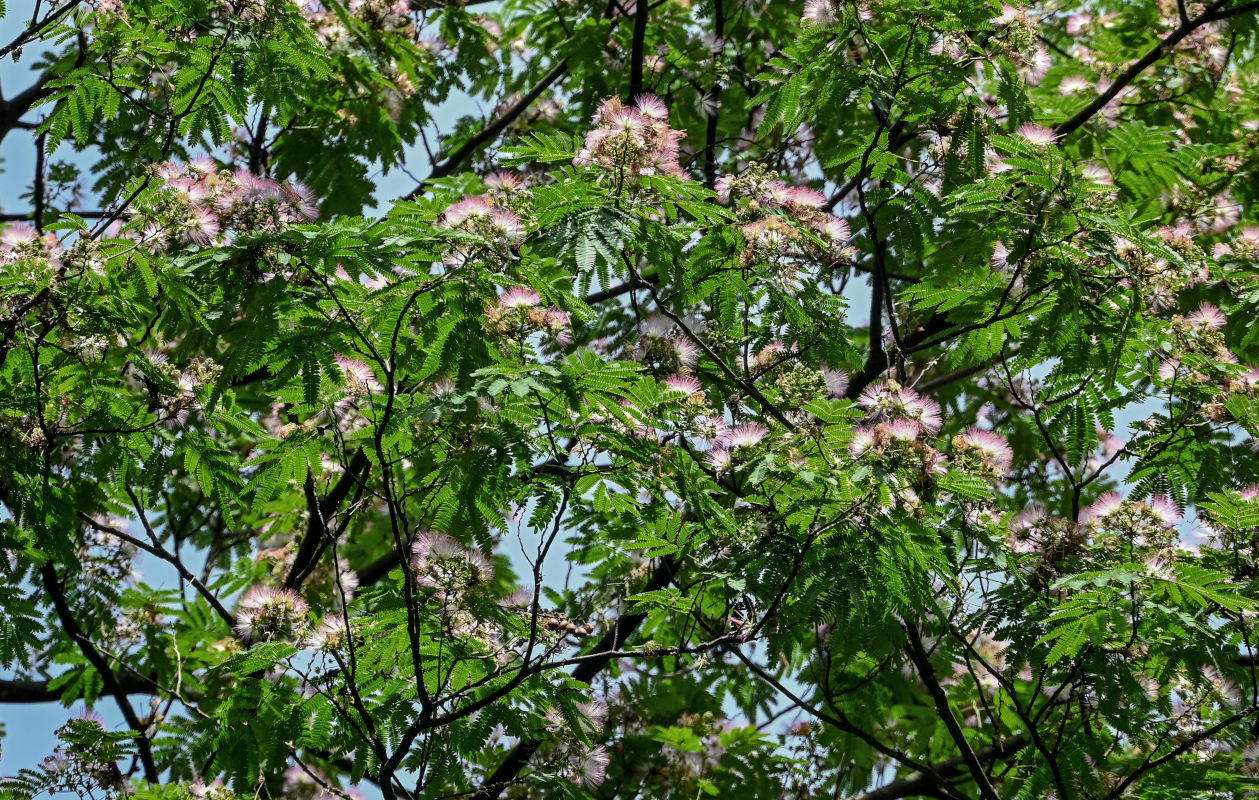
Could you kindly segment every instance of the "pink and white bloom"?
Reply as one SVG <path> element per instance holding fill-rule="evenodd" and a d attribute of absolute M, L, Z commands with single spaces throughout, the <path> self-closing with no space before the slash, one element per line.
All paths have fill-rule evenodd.
<path fill-rule="evenodd" d="M 677 374 L 670 376 L 665 379 L 665 384 L 667 388 L 673 391 L 681 393 L 689 397 L 700 393 L 701 387 L 699 382 L 694 376 Z"/>
<path fill-rule="evenodd" d="M 1218 307 L 1208 303 L 1202 303 L 1197 310 L 1188 317 L 1189 323 L 1195 327 L 1210 330 L 1217 330 L 1223 328 L 1227 320 L 1225 316 Z"/>
<path fill-rule="evenodd" d="M 1051 128 L 1034 123 L 1024 123 L 1015 131 L 1015 135 L 1020 137 L 1033 145 L 1043 147 L 1054 145 L 1057 141 L 1057 136 Z"/>
<path fill-rule="evenodd" d="M 721 444 L 731 450 L 736 450 L 753 447 L 761 442 L 768 433 L 768 428 L 758 423 L 743 423 L 732 428 L 724 434 Z"/>
<path fill-rule="evenodd" d="M 1116 492 L 1111 491 L 1103 494 L 1092 504 L 1082 511 L 1080 515 L 1081 522 L 1087 523 L 1099 521 L 1120 508 L 1124 501 L 1123 497 Z"/>
<path fill-rule="evenodd" d="M 835 398 L 841 398 L 845 396 L 849 385 L 849 377 L 845 371 L 823 367 L 821 371 L 826 385 L 828 395 Z"/>

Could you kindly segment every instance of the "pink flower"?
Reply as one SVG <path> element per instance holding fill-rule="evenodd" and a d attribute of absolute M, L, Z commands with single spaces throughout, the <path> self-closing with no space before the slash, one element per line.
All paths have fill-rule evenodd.
<path fill-rule="evenodd" d="M 868 387 L 863 391 L 858 399 L 858 404 L 869 411 L 871 418 L 882 421 L 904 417 L 918 422 L 927 434 L 933 435 L 938 432 L 942 422 L 941 410 L 938 404 L 910 389 L 903 388 L 898 384 L 888 380 Z"/>
<path fill-rule="evenodd" d="M 903 442 L 911 442 L 917 440 L 923 428 L 917 421 L 906 418 L 900 418 L 880 426 L 891 440 Z"/>
<path fill-rule="evenodd" d="M 841 398 L 845 396 L 849 385 L 849 377 L 844 371 L 823 367 L 821 371 L 826 385 L 828 394 L 832 397 Z"/>
<path fill-rule="evenodd" d="M 1030 86 L 1038 86 L 1048 73 L 1052 63 L 1051 57 L 1047 48 L 1041 44 L 1028 61 L 1021 74 Z"/>
<path fill-rule="evenodd" d="M 744 423 L 730 429 L 724 436 L 721 443 L 729 449 L 734 450 L 756 446 L 768 433 L 768 428 L 758 423 Z"/>
<path fill-rule="evenodd" d="M 670 339 L 671 343 L 673 347 L 679 363 L 684 367 L 688 368 L 692 366 L 697 362 L 699 353 L 698 347 L 689 340 L 685 339 Z"/>
<path fill-rule="evenodd" d="M 826 221 L 817 226 L 818 233 L 824 238 L 836 244 L 842 244 L 848 241 L 851 237 L 851 232 L 848 224 L 845 220 L 835 217 L 829 217 Z"/>
<path fill-rule="evenodd" d="M 1024 123 L 1015 131 L 1015 135 L 1019 136 L 1033 145 L 1040 146 L 1050 146 L 1056 143 L 1057 136 L 1052 129 L 1045 126 L 1033 123 Z"/>
<path fill-rule="evenodd" d="M 1219 308 L 1209 303 L 1202 303 L 1197 310 L 1188 317 L 1188 321 L 1195 327 L 1204 328 L 1208 330 L 1217 330 L 1223 328 L 1226 322 L 1226 318 Z"/>
<path fill-rule="evenodd" d="M 828 202 L 828 198 L 820 192 L 806 187 L 796 187 L 788 190 L 787 195 L 787 201 L 792 204 L 802 207 L 816 209 L 820 208 Z"/>
<path fill-rule="evenodd" d="M 707 453 L 706 459 L 710 467 L 720 475 L 730 470 L 732 466 L 732 458 L 731 454 L 728 450 L 721 448 L 715 448 Z"/>
<path fill-rule="evenodd" d="M 569 778 L 589 790 L 596 788 L 605 780 L 607 767 L 609 763 L 609 756 L 605 748 L 600 745 L 575 755 L 572 759 L 568 774 Z"/>
<path fill-rule="evenodd" d="M 513 287 L 498 296 L 497 307 L 503 309 L 528 308 L 534 307 L 540 304 L 541 298 L 538 293 L 525 287 Z"/>
<path fill-rule="evenodd" d="M 1096 501 L 1081 512 L 1080 519 L 1082 523 L 1097 522 L 1120 508 L 1125 500 L 1118 493 L 1113 491 L 1102 494 Z"/>
<path fill-rule="evenodd" d="M 994 26 L 1004 26 L 1026 17 L 1025 9 L 1002 2 L 1000 15 L 989 20 Z"/>
<path fill-rule="evenodd" d="M 999 241 L 995 243 L 993 254 L 990 260 L 990 265 L 995 269 L 999 271 L 1004 271 L 1008 266 L 1008 259 L 1010 252 L 1007 246 L 1003 243 Z"/>
<path fill-rule="evenodd" d="M 804 25 L 814 25 L 827 26 L 835 23 L 838 18 L 838 10 L 833 0 L 806 0 L 801 20 Z"/>
<path fill-rule="evenodd" d="M 260 584 L 246 592 L 240 600 L 235 629 L 246 642 L 269 641 L 293 638 L 304 624 L 309 607 L 296 593 Z"/>
<path fill-rule="evenodd" d="M 204 207 L 195 207 L 189 217 L 184 231 L 186 239 L 195 244 L 204 246 L 210 244 L 219 235 L 220 227 L 215 215 Z"/>
<path fill-rule="evenodd" d="M 1180 521 L 1181 515 L 1178 506 L 1167 495 L 1157 494 L 1150 497 L 1146 502 L 1149 509 L 1160 521 L 1165 527 L 1172 528 Z"/>
<path fill-rule="evenodd" d="M 1070 75 L 1063 78 L 1059 85 L 1059 90 L 1060 94 L 1065 96 L 1075 94 L 1084 91 L 1088 91 L 1091 87 L 1091 82 L 1083 76 L 1079 75 Z"/>
<path fill-rule="evenodd" d="M 460 542 L 445 534 L 435 531 L 429 531 L 418 536 L 412 545 L 411 569 L 419 585 L 439 590 L 439 594 L 455 593 L 492 578 L 493 572 L 492 565 L 477 549 L 464 547 Z"/>
<path fill-rule="evenodd" d="M 872 449 L 875 443 L 875 433 L 871 428 L 862 427 L 854 430 L 853 438 L 850 444 L 849 450 L 852 456 L 859 457 Z"/>
<path fill-rule="evenodd" d="M 655 122 L 665 122 L 668 118 L 668 108 L 658 97 L 652 94 L 641 94 L 636 96 L 634 100 L 640 114 L 646 119 Z"/>
<path fill-rule="evenodd" d="M 490 219 L 494 232 L 503 238 L 512 241 L 519 239 L 524 235 L 525 230 L 518 215 L 510 211 L 495 208 L 490 215 Z"/>
<path fill-rule="evenodd" d="M 493 214 L 494 209 L 484 196 L 468 196 L 451 206 L 445 213 L 443 218 L 447 226 L 454 227 L 473 216 L 480 215 L 488 217 Z"/>
<path fill-rule="evenodd" d="M 665 384 L 670 390 L 681 393 L 687 396 L 695 395 L 701 391 L 701 387 L 699 381 L 692 376 L 686 375 L 672 375 L 665 379 Z"/>
<path fill-rule="evenodd" d="M 499 171 L 491 174 L 482 180 L 486 187 L 509 189 L 515 189 L 521 187 L 522 183 L 521 179 L 516 173 Z"/>
<path fill-rule="evenodd" d="M 640 334 L 645 338 L 657 338 L 667 336 L 671 330 L 673 325 L 672 321 L 662 315 L 657 314 L 648 317 L 640 323 L 639 328 Z"/>
<path fill-rule="evenodd" d="M 376 378 L 370 366 L 362 360 L 350 358 L 337 354 L 335 360 L 343 373 L 350 388 L 357 394 L 363 394 L 379 392 L 383 387 Z"/>
<path fill-rule="evenodd" d="M 1105 165 L 1095 162 L 1086 162 L 1081 170 L 1081 175 L 1095 183 L 1106 186 L 1114 186 L 1113 176 Z"/>
<path fill-rule="evenodd" d="M 314 191 L 303 184 L 295 182 L 285 183 L 281 190 L 285 200 L 291 208 L 295 216 L 305 220 L 315 220 L 319 215 L 318 202 Z"/>
<path fill-rule="evenodd" d="M 1005 438 L 993 432 L 971 427 L 964 433 L 954 438 L 954 445 L 960 451 L 972 452 L 979 456 L 984 466 L 999 477 L 1009 473 L 1013 462 L 1013 452 Z"/>

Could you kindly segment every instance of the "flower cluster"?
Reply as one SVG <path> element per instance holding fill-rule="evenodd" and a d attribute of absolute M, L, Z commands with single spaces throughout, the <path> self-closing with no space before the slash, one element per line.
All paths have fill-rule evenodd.
<path fill-rule="evenodd" d="M 1013 453 L 1006 439 L 998 434 L 973 427 L 962 433 L 952 437 L 953 462 L 967 471 L 987 477 L 995 483 L 1009 475 L 1013 460 Z"/>
<path fill-rule="evenodd" d="M 857 403 L 868 412 L 870 422 L 883 423 L 905 420 L 913 422 L 928 434 L 938 433 L 942 423 L 941 409 L 937 403 L 913 390 L 903 387 L 895 381 L 887 380 L 870 386 L 862 392 Z"/>
<path fill-rule="evenodd" d="M 1214 305 L 1202 303 L 1196 311 L 1186 316 L 1175 315 L 1171 318 L 1170 325 L 1173 341 L 1171 352 L 1159 365 L 1159 376 L 1168 381 L 1175 379 L 1186 380 L 1198 383 L 1209 381 L 1212 377 L 1199 370 L 1192 369 L 1182 363 L 1184 356 L 1200 356 L 1213 362 L 1236 363 L 1237 358 L 1226 345 L 1223 330 L 1226 320 L 1224 314 Z"/>
<path fill-rule="evenodd" d="M 300 513 L 269 516 L 257 529 L 260 543 L 255 559 L 260 564 L 270 568 L 266 580 L 280 583 L 293 571 L 301 539 L 299 534 L 304 534 L 309 527 L 309 514 L 303 509 Z M 301 588 L 301 597 L 317 608 L 341 609 L 343 599 L 352 599 L 359 583 L 358 575 L 344 556 L 339 554 L 334 558 L 321 558 L 305 573 Z M 328 463 L 324 465 L 324 472 L 336 472 L 341 468 Z"/>
<path fill-rule="evenodd" d="M 1034 503 L 1018 514 L 1010 525 L 1009 545 L 1012 551 L 1032 556 L 1020 566 L 1036 586 L 1048 585 L 1067 570 L 1065 563 L 1070 557 L 1080 554 L 1085 543 L 1084 528 L 1072 520 L 1050 515 L 1044 505 Z"/>
<path fill-rule="evenodd" d="M 135 790 L 111 757 L 92 748 L 83 748 L 76 740 L 85 734 L 89 726 L 104 728 L 103 718 L 89 710 L 79 714 L 56 732 L 62 743 L 39 765 L 45 774 L 45 784 L 42 788 L 52 794 L 66 793 L 84 797 L 124 798 L 132 794 Z"/>
<path fill-rule="evenodd" d="M 817 26 L 821 27 L 833 25 L 838 21 L 842 13 L 842 4 L 832 0 L 806 0 L 801 19 L 802 26 Z"/>
<path fill-rule="evenodd" d="M 362 397 L 381 392 L 383 387 L 369 364 L 361 359 L 348 357 L 339 354 L 334 357 L 345 379 L 348 390 L 354 397 Z"/>
<path fill-rule="evenodd" d="M 520 341 L 535 333 L 543 333 L 559 344 L 571 342 L 569 314 L 555 307 L 542 307 L 539 293 L 522 287 L 515 287 L 499 295 L 496 302 L 486 309 L 487 326 L 494 337 L 507 340 Z"/>
<path fill-rule="evenodd" d="M 1000 15 L 990 20 L 999 33 L 991 42 L 994 51 L 1009 58 L 1020 70 L 1022 77 L 1033 85 L 1037 85 L 1046 75 L 1050 66 L 1050 56 L 1047 48 L 1041 41 L 1039 29 L 1041 22 L 1026 9 L 1003 3 Z"/>
<path fill-rule="evenodd" d="M 411 18 L 411 6 L 407 0 L 350 0 L 344 7 L 351 17 L 370 28 L 385 33 L 411 37 L 416 31 Z M 336 10 L 317 0 L 302 0 L 300 7 L 316 32 L 329 48 L 334 51 L 356 48 L 355 39 Z"/>
<path fill-rule="evenodd" d="M 661 315 L 653 315 L 642 322 L 638 328 L 640 337 L 633 355 L 650 370 L 657 375 L 671 375 L 688 372 L 696 363 L 699 351 L 695 344 L 678 329 L 671 320 Z"/>
<path fill-rule="evenodd" d="M 776 280 L 785 285 L 793 283 L 803 264 L 812 261 L 831 262 L 852 257 L 855 253 L 844 247 L 852 236 L 846 221 L 826 211 L 828 201 L 824 194 L 805 187 L 789 187 L 781 181 L 776 173 L 756 165 L 739 175 L 728 174 L 717 180 L 715 187 L 722 202 L 729 204 L 738 199 L 737 213 L 747 246 L 742 255 L 744 265 L 767 264 L 773 268 Z"/>
<path fill-rule="evenodd" d="M 158 404 L 168 426 L 175 427 L 185 425 L 194 413 L 200 411 L 202 407 L 200 396 L 209 388 L 217 383 L 222 372 L 222 366 L 208 357 L 193 356 L 182 370 L 170 362 L 166 353 L 159 350 L 146 355 L 151 365 L 145 370 L 144 377 L 156 384 L 159 389 Z M 145 388 L 137 372 L 134 382 L 137 390 Z"/>
<path fill-rule="evenodd" d="M 39 234 L 35 227 L 22 223 L 8 225 L 0 235 L 0 268 L 11 274 L 19 268 L 30 274 L 31 281 L 42 286 L 51 276 L 51 272 L 59 266 L 63 250 L 55 235 L 51 233 Z"/>
<path fill-rule="evenodd" d="M 1121 542 L 1134 547 L 1167 550 L 1173 547 L 1177 539 L 1176 526 L 1181 517 L 1179 510 L 1174 502 L 1166 495 L 1155 495 L 1146 500 L 1126 500 L 1116 492 L 1106 492 L 1081 513 L 1081 521 L 1097 534 L 1099 542 L 1111 548 L 1118 548 Z"/>
<path fill-rule="evenodd" d="M 419 586 L 433 590 L 443 602 L 451 602 L 472 589 L 489 583 L 493 578 L 493 566 L 477 549 L 466 547 L 451 537 L 442 533 L 431 531 L 419 535 L 412 544 L 410 566 L 411 572 Z"/>
<path fill-rule="evenodd" d="M 1114 252 L 1129 273 L 1121 279 L 1125 286 L 1138 286 L 1142 293 L 1142 304 L 1154 311 L 1164 311 L 1175 306 L 1179 292 L 1202 281 L 1206 274 L 1206 256 L 1191 237 L 1187 226 L 1160 229 L 1159 236 L 1179 258 L 1170 260 L 1154 255 L 1147 249 L 1125 239 L 1117 239 Z M 1098 266 L 1106 267 L 1110 260 L 1104 256 L 1095 260 Z"/>
<path fill-rule="evenodd" d="M 512 261 L 514 247 L 524 238 L 526 231 L 519 215 L 508 208 L 509 200 L 516 203 L 520 190 L 513 186 L 513 193 L 491 191 L 488 195 L 469 195 L 447 209 L 440 222 L 443 226 L 462 235 L 452 238 L 444 262 L 448 267 L 457 268 L 479 261 L 500 268 Z"/>
<path fill-rule="evenodd" d="M 242 596 L 237 613 L 236 631 L 244 641 L 251 643 L 266 641 L 296 641 L 300 639 L 307 625 L 308 605 L 293 591 L 260 585 L 251 589 Z"/>
<path fill-rule="evenodd" d="M 727 426 L 712 406 L 698 379 L 689 374 L 675 374 L 665 378 L 664 385 L 668 392 L 665 397 L 666 407 L 674 410 L 679 429 L 688 435 L 695 436 L 702 440 L 710 440 L 719 437 L 725 430 Z"/>
<path fill-rule="evenodd" d="M 858 404 L 868 413 L 865 423 L 854 431 L 850 452 L 855 457 L 871 456 L 906 469 L 914 476 L 911 482 L 916 485 L 929 482 L 931 478 L 946 471 L 946 457 L 927 441 L 938 432 L 942 423 L 940 406 L 933 401 L 890 379 L 870 386 L 858 397 Z"/>
<path fill-rule="evenodd" d="M 180 244 L 204 246 L 230 243 L 230 231 L 249 232 L 282 230 L 289 225 L 310 221 L 318 216 L 318 206 L 313 193 L 301 184 L 275 181 L 240 169 L 229 171 L 220 169 L 212 159 L 204 158 L 185 164 L 162 164 L 152 169 L 153 178 L 161 182 L 143 207 L 144 229 L 137 234 L 139 241 L 151 250 L 163 251 Z"/>
<path fill-rule="evenodd" d="M 731 426 L 717 418 L 713 440 L 714 447 L 707 453 L 707 460 L 710 467 L 719 474 L 728 472 L 740 463 L 745 463 L 754 456 L 763 451 L 762 443 L 769 433 L 769 429 L 765 425 L 755 422 L 744 422 Z"/>
<path fill-rule="evenodd" d="M 634 98 L 635 106 L 625 106 L 618 96 L 604 101 L 593 120 L 597 127 L 588 132 L 584 145 L 573 160 L 574 165 L 598 167 L 622 185 L 631 183 L 644 176 L 662 175 L 683 178 L 688 176 L 678 163 L 679 144 L 685 133 L 669 128 L 667 107 L 653 95 L 640 95 Z"/>

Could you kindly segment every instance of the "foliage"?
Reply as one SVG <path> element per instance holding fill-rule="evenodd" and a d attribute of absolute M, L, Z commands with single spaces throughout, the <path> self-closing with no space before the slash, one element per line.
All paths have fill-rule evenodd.
<path fill-rule="evenodd" d="M 0 58 L 37 48 L 32 85 L 0 103 L 0 136 L 26 137 L 39 152 L 23 211 L 0 230 L 0 702 L 83 704 L 43 764 L 15 766 L 0 795 L 17 800 L 67 792 L 95 798 L 380 797 L 1103 798 L 1248 797 L 1259 779 L 1259 486 L 1259 222 L 1251 208 L 1259 188 L 1258 5 L 1234 0 L 1017 7 L 950 0 L 438 3 L 379 0 L 66 0 L 8 12 L 31 20 Z M 405 198 L 383 197 L 380 171 L 408 169 L 423 148 L 432 169 Z M 463 96 L 491 109 L 450 123 L 447 102 Z"/>

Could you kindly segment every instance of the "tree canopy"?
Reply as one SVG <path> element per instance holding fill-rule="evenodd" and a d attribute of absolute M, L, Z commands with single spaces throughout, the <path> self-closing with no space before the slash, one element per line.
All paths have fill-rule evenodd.
<path fill-rule="evenodd" d="M 23 23 L 0 57 L 32 65 L 29 85 L 2 87 L 0 134 L 33 149 L 33 170 L 7 173 L 0 258 L 0 718 L 20 737 L 22 703 L 62 702 L 69 718 L 42 764 L 1 764 L 0 796 L 234 800 L 238 798 L 931 798 L 992 800 L 1251 797 L 1259 785 L 1259 324 L 1259 1 L 1063 1 L 1025 7 L 970 0 L 502 0 L 37 0 L 0 9 Z M 405 197 L 381 196 L 380 172 L 415 175 Z M 451 119 L 462 97 L 486 110 Z"/>

